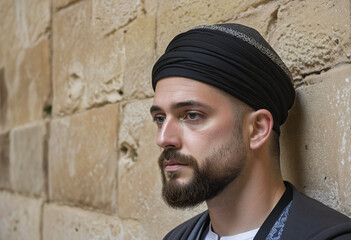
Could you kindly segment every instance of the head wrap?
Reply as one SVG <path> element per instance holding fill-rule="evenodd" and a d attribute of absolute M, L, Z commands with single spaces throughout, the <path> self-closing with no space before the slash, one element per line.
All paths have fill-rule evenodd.
<path fill-rule="evenodd" d="M 216 25 L 207 25 L 199 26 L 178 35 L 170 42 L 165 52 L 154 65 L 152 73 L 152 84 L 154 91 L 158 80 L 173 76 L 186 77 L 206 83 L 216 87 L 230 94 L 256 110 L 261 109 L 267 109 L 272 114 L 274 123 L 273 128 L 279 135 L 280 131 L 280 125 L 284 123 L 288 114 L 288 110 L 292 107 L 295 97 L 295 91 L 292 84 L 292 77 L 290 72 L 277 54 L 258 32 L 251 28 L 237 24 L 220 24 Z"/>

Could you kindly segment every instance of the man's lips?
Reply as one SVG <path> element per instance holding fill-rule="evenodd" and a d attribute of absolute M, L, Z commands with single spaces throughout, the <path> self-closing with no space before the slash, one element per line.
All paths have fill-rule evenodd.
<path fill-rule="evenodd" d="M 184 166 L 189 165 L 185 163 L 180 161 L 174 160 L 164 160 L 163 164 L 165 171 L 175 171 Z"/>

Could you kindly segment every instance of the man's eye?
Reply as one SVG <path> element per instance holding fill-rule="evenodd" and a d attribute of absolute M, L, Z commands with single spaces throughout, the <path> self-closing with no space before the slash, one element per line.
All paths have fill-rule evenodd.
<path fill-rule="evenodd" d="M 194 112 L 191 112 L 187 113 L 185 118 L 191 120 L 197 120 L 202 116 L 198 113 Z"/>
<path fill-rule="evenodd" d="M 156 115 L 153 119 L 156 124 L 162 124 L 165 120 L 166 119 L 165 116 L 162 116 Z"/>

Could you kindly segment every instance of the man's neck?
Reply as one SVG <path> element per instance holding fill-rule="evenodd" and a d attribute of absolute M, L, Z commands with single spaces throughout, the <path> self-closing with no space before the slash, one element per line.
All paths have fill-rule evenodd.
<path fill-rule="evenodd" d="M 285 186 L 279 173 L 274 176 L 269 173 L 262 173 L 254 171 L 251 171 L 251 177 L 245 173 L 241 175 L 224 189 L 219 195 L 207 202 L 207 204 L 213 229 L 219 236 L 228 236 L 237 234 L 251 230 L 260 227 L 269 214 L 275 206 L 285 191 Z"/>

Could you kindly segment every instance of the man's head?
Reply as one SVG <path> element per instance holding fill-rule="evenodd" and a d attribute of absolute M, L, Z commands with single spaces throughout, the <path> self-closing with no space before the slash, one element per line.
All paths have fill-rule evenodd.
<path fill-rule="evenodd" d="M 229 184 L 238 177 L 245 167 L 248 155 L 252 149 L 258 149 L 265 143 L 271 141 L 271 129 L 279 135 L 279 127 L 286 119 L 288 110 L 294 102 L 294 90 L 291 83 L 291 78 L 287 69 L 278 56 L 255 30 L 236 24 L 226 24 L 211 26 L 201 26 L 179 35 L 172 40 L 165 53 L 156 63 L 153 70 L 153 86 L 155 90 L 154 104 L 151 109 L 151 113 L 158 127 L 158 134 L 157 143 L 164 151 L 161 155 L 159 161 L 164 183 L 163 196 L 170 205 L 176 207 L 194 206 L 217 195 Z"/>
<path fill-rule="evenodd" d="M 242 103 L 223 91 L 202 82 L 180 77 L 172 77 L 161 80 L 157 85 L 154 101 L 151 111 L 154 120 L 158 127 L 157 144 L 164 150 L 159 159 L 159 163 L 163 179 L 163 197 L 172 207 L 185 207 L 194 206 L 213 197 L 238 176 L 245 162 L 246 154 L 246 148 L 243 142 L 242 126 L 245 113 Z"/>

